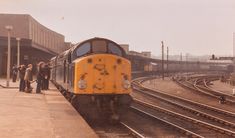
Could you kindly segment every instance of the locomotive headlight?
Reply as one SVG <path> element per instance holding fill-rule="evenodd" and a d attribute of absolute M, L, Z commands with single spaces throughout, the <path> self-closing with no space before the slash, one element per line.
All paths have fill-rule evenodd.
<path fill-rule="evenodd" d="M 78 81 L 78 88 L 81 89 L 86 89 L 87 87 L 87 82 L 85 80 L 81 79 Z"/>
<path fill-rule="evenodd" d="M 129 89 L 131 86 L 131 84 L 129 80 L 123 80 L 123 86 L 125 89 Z"/>

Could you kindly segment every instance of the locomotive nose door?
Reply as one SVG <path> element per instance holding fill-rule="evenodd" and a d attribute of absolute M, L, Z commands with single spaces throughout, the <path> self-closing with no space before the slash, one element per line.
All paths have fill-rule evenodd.
<path fill-rule="evenodd" d="M 94 65 L 94 80 L 93 89 L 94 93 L 101 93 L 99 94 L 105 93 L 105 83 L 106 67 L 104 59 L 105 61 L 105 56 L 102 54 L 97 54 L 94 59 L 95 60 Z M 102 40 L 97 40 L 92 42 L 92 51 L 95 53 L 106 53 L 107 51 L 107 45 L 106 41 Z"/>
<path fill-rule="evenodd" d="M 94 59 L 97 60 L 93 63 L 95 63 L 93 69 L 94 67 L 94 82 L 93 87 L 94 93 L 104 93 L 105 85 L 105 80 L 103 79 L 105 79 L 104 75 L 105 77 L 105 72 L 106 68 L 104 59 L 100 57 Z"/>

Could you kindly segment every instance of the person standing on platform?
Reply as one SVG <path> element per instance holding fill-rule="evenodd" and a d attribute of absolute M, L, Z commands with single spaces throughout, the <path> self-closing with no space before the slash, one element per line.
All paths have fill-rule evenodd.
<path fill-rule="evenodd" d="M 41 90 L 45 90 L 46 74 L 45 67 L 46 64 L 44 63 L 41 68 L 42 74 L 43 74 L 41 86 Z"/>
<path fill-rule="evenodd" d="M 16 65 L 14 64 L 13 68 L 12 69 L 12 78 L 13 80 L 11 81 L 16 82 L 17 75 L 18 69 Z"/>
<path fill-rule="evenodd" d="M 26 85 L 26 92 L 32 92 L 32 90 L 31 83 L 33 79 L 32 70 L 33 67 L 32 64 L 29 64 L 27 70 L 26 68 L 26 72 L 24 78 Z"/>
<path fill-rule="evenodd" d="M 43 71 L 43 67 L 45 63 L 43 62 L 39 62 L 38 66 L 37 75 L 37 84 L 36 93 L 41 93 L 43 80 L 44 76 Z"/>
<path fill-rule="evenodd" d="M 19 73 L 19 77 L 20 81 L 19 86 L 19 90 L 20 92 L 24 92 L 25 90 L 25 82 L 24 78 L 26 70 L 26 69 L 25 65 L 21 65 L 18 69 Z"/>
<path fill-rule="evenodd" d="M 45 90 L 48 90 L 49 88 L 50 72 L 50 68 L 48 64 L 45 64 L 44 68 L 43 69 L 44 74 L 43 72 L 44 76 L 44 83 L 43 81 L 44 86 L 43 84 Z"/>

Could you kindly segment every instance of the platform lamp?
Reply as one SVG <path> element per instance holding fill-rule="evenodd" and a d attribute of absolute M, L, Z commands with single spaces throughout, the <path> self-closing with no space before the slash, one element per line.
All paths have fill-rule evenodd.
<path fill-rule="evenodd" d="M 17 67 L 21 66 L 20 65 L 20 40 L 22 40 L 18 37 L 16 38 L 17 42 Z M 17 76 L 17 80 L 19 80 L 19 72 L 18 70 Z"/>
<path fill-rule="evenodd" d="M 10 40 L 11 42 L 10 37 L 10 33 L 13 28 L 12 26 L 8 25 L 4 27 L 7 29 L 8 33 L 8 48 L 7 63 L 7 77 L 6 86 L 9 87 L 10 73 L 10 63 L 11 53 L 11 49 Z"/>

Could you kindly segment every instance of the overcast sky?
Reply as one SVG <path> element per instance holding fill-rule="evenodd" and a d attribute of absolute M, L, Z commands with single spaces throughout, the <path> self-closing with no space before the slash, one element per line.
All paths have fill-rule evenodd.
<path fill-rule="evenodd" d="M 232 55 L 233 46 L 233 32 L 235 32 L 235 0 L 0 0 L 0 12 L 3 13 L 29 14 L 45 26 L 64 35 L 67 41 L 77 42 L 94 37 L 103 37 L 111 39 L 119 43 L 125 43 L 129 44 L 131 50 L 140 51 L 150 51 L 157 56 L 161 53 L 161 40 L 165 41 L 165 45 L 169 47 L 171 54 L 188 53 L 199 55 L 209 54 Z"/>

